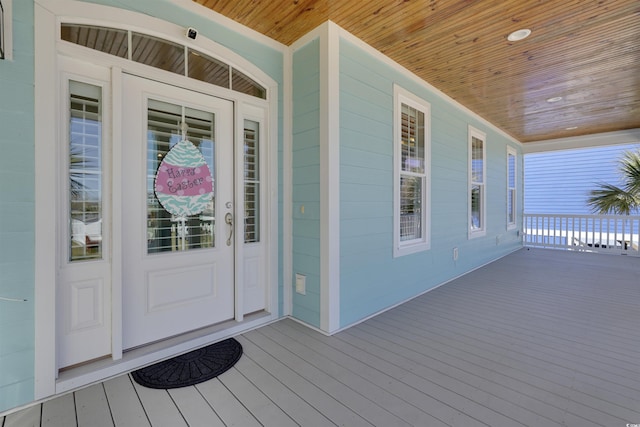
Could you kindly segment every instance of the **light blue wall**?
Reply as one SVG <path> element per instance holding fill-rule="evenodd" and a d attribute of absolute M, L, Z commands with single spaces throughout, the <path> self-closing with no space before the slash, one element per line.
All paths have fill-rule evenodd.
<path fill-rule="evenodd" d="M 420 293 L 520 247 L 516 231 L 506 231 L 506 145 L 512 145 L 519 153 L 520 147 L 461 109 L 437 96 L 428 89 L 346 40 L 341 38 L 340 49 L 340 288 L 340 324 L 344 327 L 383 309 Z M 431 250 L 393 259 L 393 83 L 399 84 L 431 104 L 431 220 Z M 468 150 L 467 127 L 469 123 L 487 134 L 487 236 L 468 240 Z M 459 258 L 456 263 L 451 256 L 454 247 L 459 247 Z M 522 180 L 520 175 L 519 205 L 522 206 Z M 500 244 L 495 242 L 500 235 Z M 522 172 L 521 161 L 518 170 Z"/>
<path fill-rule="evenodd" d="M 525 170 L 525 212 L 530 213 L 563 214 L 593 214 L 586 202 L 590 191 L 597 188 L 598 184 L 605 183 L 620 185 L 620 178 L 618 162 L 626 150 L 640 150 L 640 143 L 634 144 L 613 145 L 598 147 L 526 154 L 524 158 Z"/>
<path fill-rule="evenodd" d="M 320 44 L 318 38 L 294 51 L 293 58 L 293 113 L 292 170 L 293 192 L 292 197 L 293 209 L 292 232 L 292 263 L 294 275 L 298 273 L 306 276 L 306 295 L 293 292 L 293 316 L 316 327 L 320 327 L 320 73 Z"/>
<path fill-rule="evenodd" d="M 34 140 L 33 63 L 33 5 L 31 1 L 13 0 L 13 60 L 0 61 L 0 164 L 0 297 L 17 298 L 27 298 L 28 302 L 11 302 L 0 300 L 0 410 L 23 404 L 33 399 L 34 373 L 34 234 Z"/>
<path fill-rule="evenodd" d="M 0 301 L 0 412 L 33 401 L 34 394 L 34 244 L 37 240 L 34 234 L 34 177 L 34 4 L 32 0 L 13 0 L 14 28 L 14 61 L 0 61 L 0 157 L 0 259 L 0 297 L 28 298 L 26 303 Z M 229 48 L 252 62 L 279 83 L 278 143 L 279 233 L 279 259 L 282 260 L 282 111 L 283 53 L 195 14 L 184 10 L 169 0 L 140 0 L 132 1 L 102 0 L 95 3 L 137 11 L 187 27 L 196 27 L 201 34 Z M 282 313 L 282 262 L 279 267 L 280 307 Z"/>

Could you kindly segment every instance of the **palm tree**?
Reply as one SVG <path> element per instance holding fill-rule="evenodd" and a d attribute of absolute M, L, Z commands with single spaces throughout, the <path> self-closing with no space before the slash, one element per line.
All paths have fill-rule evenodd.
<path fill-rule="evenodd" d="M 599 188 L 591 191 L 587 203 L 595 214 L 608 214 L 629 215 L 632 213 L 640 211 L 640 150 L 635 152 L 631 151 L 626 152 L 619 165 L 622 182 L 621 187 L 610 184 L 600 184 Z"/>

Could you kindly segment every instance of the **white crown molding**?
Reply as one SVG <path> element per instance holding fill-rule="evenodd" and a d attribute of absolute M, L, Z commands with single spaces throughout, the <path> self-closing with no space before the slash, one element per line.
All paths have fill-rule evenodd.
<path fill-rule="evenodd" d="M 555 139 L 536 142 L 530 142 L 523 145 L 523 154 L 552 151 L 577 149 L 611 145 L 640 143 L 640 128 L 626 130 L 580 136 Z"/>

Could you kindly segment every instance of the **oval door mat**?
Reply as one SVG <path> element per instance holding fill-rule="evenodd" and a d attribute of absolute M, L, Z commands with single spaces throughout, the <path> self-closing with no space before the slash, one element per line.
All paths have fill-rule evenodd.
<path fill-rule="evenodd" d="M 131 375 L 137 383 L 146 387 L 158 389 L 166 389 L 190 386 L 206 381 L 223 373 L 229 369 L 238 361 L 242 354 L 242 345 L 232 337 L 225 340 L 158 363 L 135 371 Z"/>

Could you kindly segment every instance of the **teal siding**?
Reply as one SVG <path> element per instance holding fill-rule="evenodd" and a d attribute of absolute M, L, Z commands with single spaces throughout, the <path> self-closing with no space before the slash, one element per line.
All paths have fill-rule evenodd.
<path fill-rule="evenodd" d="M 472 116 L 346 40 L 340 39 L 340 197 L 341 201 L 340 218 L 340 324 L 344 327 L 514 250 L 520 246 L 515 230 L 506 232 L 506 147 L 510 141 Z M 398 84 L 431 103 L 431 250 L 393 259 L 393 83 Z M 468 240 L 468 156 L 467 128 L 469 124 L 487 133 L 487 236 Z M 454 263 L 451 252 L 454 247 L 459 247 L 459 259 Z"/>
<path fill-rule="evenodd" d="M 293 182 L 292 195 L 293 215 L 292 224 L 292 262 L 293 272 L 292 283 L 295 283 L 295 273 L 306 275 L 306 295 L 292 292 L 292 315 L 297 318 L 313 326 L 320 327 L 320 171 L 320 44 L 317 38 L 293 52 L 293 95 L 292 178 Z"/>
<path fill-rule="evenodd" d="M 34 375 L 34 247 L 35 236 L 34 209 L 34 161 L 33 42 L 33 3 L 28 1 L 13 1 L 13 41 L 14 45 L 13 60 L 0 61 L 0 153 L 0 243 L 0 296 L 11 298 L 26 298 L 28 302 L 12 302 L 0 300 L 0 411 L 27 403 L 33 399 Z"/>

